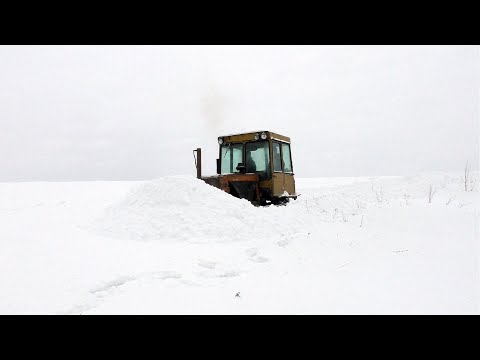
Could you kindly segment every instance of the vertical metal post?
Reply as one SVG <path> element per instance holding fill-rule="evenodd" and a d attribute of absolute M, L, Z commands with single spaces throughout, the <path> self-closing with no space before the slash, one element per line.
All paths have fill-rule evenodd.
<path fill-rule="evenodd" d="M 201 163 L 202 159 L 201 154 L 201 148 L 197 148 L 196 150 L 197 154 L 197 178 L 200 179 L 201 179 L 202 170 L 201 167 Z"/>

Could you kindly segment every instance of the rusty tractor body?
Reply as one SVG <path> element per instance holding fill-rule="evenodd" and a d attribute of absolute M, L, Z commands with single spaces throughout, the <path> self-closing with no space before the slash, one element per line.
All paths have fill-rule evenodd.
<path fill-rule="evenodd" d="M 290 138 L 268 131 L 258 131 L 233 135 L 222 136 L 218 138 L 219 148 L 219 157 L 217 161 L 217 175 L 202 177 L 201 170 L 201 148 L 194 150 L 197 154 L 196 162 L 197 170 L 197 177 L 207 183 L 239 198 L 247 199 L 255 205 L 284 204 L 291 198 L 295 199 L 300 195 L 296 193 L 290 146 Z"/>

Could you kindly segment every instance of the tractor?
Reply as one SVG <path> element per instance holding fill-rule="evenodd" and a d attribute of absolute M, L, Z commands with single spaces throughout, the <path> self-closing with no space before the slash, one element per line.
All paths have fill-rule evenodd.
<path fill-rule="evenodd" d="M 291 155 L 290 138 L 270 131 L 259 131 L 218 137 L 219 151 L 219 157 L 216 164 L 217 175 L 211 176 L 202 176 L 201 158 L 201 148 L 193 149 L 197 174 L 197 178 L 238 198 L 246 199 L 255 205 L 285 205 L 292 197 L 295 201 L 299 195 L 295 190 L 295 183 Z"/>

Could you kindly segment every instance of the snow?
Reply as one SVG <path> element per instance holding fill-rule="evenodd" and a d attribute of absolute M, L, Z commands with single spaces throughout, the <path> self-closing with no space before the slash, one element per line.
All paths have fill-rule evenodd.
<path fill-rule="evenodd" d="M 254 207 L 245 200 L 237 199 L 192 177 L 176 176 L 136 182 L 0 183 L 0 314 L 334 314 L 480 314 L 479 238 L 480 200 L 479 190 L 464 192 L 461 174 L 429 173 L 407 177 L 316 178 L 296 179 L 297 192 L 303 194 L 285 206 Z M 431 186 L 436 191 L 430 204 L 427 196 Z"/>
<path fill-rule="evenodd" d="M 199 243 L 232 242 L 242 241 L 247 238 L 271 236 L 271 228 L 280 227 L 286 231 L 293 226 L 277 220 L 286 215 L 277 209 L 256 208 L 246 200 L 236 198 L 211 186 L 206 186 L 204 182 L 195 178 L 183 176 L 175 176 L 158 179 L 141 185 L 132 189 L 124 199 L 108 208 L 103 216 L 97 219 L 94 224 L 100 234 L 133 240 Z M 266 211 L 271 214 L 277 214 L 273 217 L 266 216 Z"/>

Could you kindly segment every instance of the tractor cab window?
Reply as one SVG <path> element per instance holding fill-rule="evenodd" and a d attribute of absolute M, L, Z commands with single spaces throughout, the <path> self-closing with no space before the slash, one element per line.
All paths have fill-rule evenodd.
<path fill-rule="evenodd" d="M 243 163 L 243 144 L 230 144 L 221 146 L 221 174 L 230 174 L 238 172 L 236 168 L 238 164 Z"/>
<path fill-rule="evenodd" d="M 268 141 L 260 141 L 256 142 L 252 142 L 246 143 L 246 153 L 245 157 L 246 173 L 255 173 L 259 175 L 260 180 L 265 180 L 271 178 L 270 169 L 270 162 L 269 145 Z"/>
<path fill-rule="evenodd" d="M 290 149 L 290 145 L 285 143 L 282 143 L 282 158 L 284 170 L 285 173 L 292 173 L 292 167 Z"/>
<path fill-rule="evenodd" d="M 274 142 L 272 143 L 273 153 L 273 158 L 274 172 L 282 172 L 282 164 L 280 148 L 280 144 L 276 142 Z"/>

